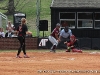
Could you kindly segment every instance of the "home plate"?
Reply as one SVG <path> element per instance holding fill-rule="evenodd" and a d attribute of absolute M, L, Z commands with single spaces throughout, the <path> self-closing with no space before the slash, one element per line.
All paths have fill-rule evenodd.
<path fill-rule="evenodd" d="M 54 59 L 57 60 L 65 60 L 63 59 Z"/>
<path fill-rule="evenodd" d="M 92 53 L 88 53 L 91 54 L 96 54 L 98 52 L 90 52 Z"/>
<path fill-rule="evenodd" d="M 75 60 L 75 58 L 68 58 L 68 60 Z"/>

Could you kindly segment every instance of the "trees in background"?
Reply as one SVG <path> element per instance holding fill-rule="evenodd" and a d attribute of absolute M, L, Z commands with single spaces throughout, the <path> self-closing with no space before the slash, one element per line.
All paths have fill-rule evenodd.
<path fill-rule="evenodd" d="M 28 3 L 31 3 L 35 0 L 0 0 L 1 6 L 0 4 L 0 9 L 5 10 L 6 10 L 8 11 L 4 14 L 9 14 L 7 15 L 12 14 L 16 12 L 20 12 L 27 4 L 28 6 Z M 32 4 L 32 6 L 33 6 L 33 5 Z"/>
<path fill-rule="evenodd" d="M 8 9 L 7 13 L 9 14 L 13 14 L 15 12 L 14 1 L 15 0 L 9 0 L 8 5 L 7 9 L 8 7 L 7 11 Z"/>
<path fill-rule="evenodd" d="M 0 9 L 5 10 L 7 10 L 6 14 L 13 14 L 15 11 L 14 0 L 11 0 L 7 1 L 7 2 L 6 6 L 0 7 Z M 2 0 L 0 1 L 4 1 L 6 0 Z"/>

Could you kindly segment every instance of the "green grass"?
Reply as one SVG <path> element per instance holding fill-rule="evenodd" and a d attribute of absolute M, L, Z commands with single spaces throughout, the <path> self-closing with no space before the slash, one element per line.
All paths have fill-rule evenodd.
<path fill-rule="evenodd" d="M 26 13 L 26 17 L 28 24 L 29 30 L 32 32 L 33 36 L 37 36 L 36 32 L 37 34 L 36 30 L 37 32 L 36 25 L 36 8 L 37 10 L 36 1 L 38 0 L 20 0 L 20 1 L 17 7 L 16 6 L 16 11 L 23 12 L 21 13 Z M 49 35 L 51 31 L 50 26 L 51 28 L 51 18 L 50 9 L 51 1 L 53 0 L 41 0 L 40 16 L 40 20 L 48 20 L 48 28 L 49 26 L 48 31 L 45 31 L 45 36 L 48 36 Z M 0 1 L 0 7 L 3 7 L 7 5 L 7 2 L 10 0 L 2 0 L 4 1 Z M 8 17 L 8 21 L 9 20 L 13 22 L 13 15 L 9 15 Z M 1 10 L 0 8 L 0 12 L 4 13 L 8 11 L 5 10 Z M 40 32 L 40 36 L 43 36 L 43 34 L 41 30 Z M 17 0 L 13 0 L 15 1 L 15 5 Z"/>
<path fill-rule="evenodd" d="M 47 49 L 36 49 L 32 50 L 25 50 L 28 52 L 49 52 L 51 50 Z M 0 50 L 0 54 L 2 52 L 17 52 L 19 50 Z M 83 54 L 85 52 L 100 52 L 100 50 L 83 50 Z M 56 52 L 65 52 L 67 50 L 63 49 L 61 50 L 57 49 Z"/>

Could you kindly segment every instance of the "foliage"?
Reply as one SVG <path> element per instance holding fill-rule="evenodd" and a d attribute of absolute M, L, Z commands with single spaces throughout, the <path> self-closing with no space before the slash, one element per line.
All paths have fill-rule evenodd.
<path fill-rule="evenodd" d="M 36 4 L 37 0 L 19 0 L 19 3 L 17 2 L 18 0 L 14 0 L 15 7 L 16 5 L 15 11 L 21 12 L 26 14 L 26 18 L 28 23 L 29 30 L 33 33 L 33 36 L 36 36 L 36 30 L 37 32 L 36 27 L 36 11 L 37 7 Z M 50 9 L 51 1 L 53 0 L 41 0 L 40 17 L 41 20 L 48 20 L 48 24 L 49 30 L 47 31 L 45 31 L 45 36 L 48 36 L 51 31 L 50 29 L 51 25 L 50 26 L 51 22 L 51 20 L 50 16 L 51 18 Z M 0 8 L 2 7 L 6 7 L 9 0 L 1 0 L 0 3 Z M 11 20 L 13 23 L 13 15 L 8 15 L 8 20 Z M 8 10 L 2 10 L 0 9 L 0 12 L 4 13 Z M 40 36 L 42 36 L 42 32 L 40 32 Z M 15 4 L 18 3 L 17 5 Z"/>

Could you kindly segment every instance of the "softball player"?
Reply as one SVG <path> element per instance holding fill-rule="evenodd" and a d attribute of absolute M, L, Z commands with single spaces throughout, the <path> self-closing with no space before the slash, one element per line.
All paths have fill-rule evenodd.
<path fill-rule="evenodd" d="M 55 52 L 55 48 L 57 47 L 59 41 L 60 41 L 59 37 L 59 33 L 60 25 L 58 22 L 56 25 L 56 27 L 52 32 L 48 38 L 49 40 L 53 45 L 51 48 L 51 51 Z"/>
<path fill-rule="evenodd" d="M 73 35 L 70 36 L 70 41 L 67 42 L 67 41 L 63 43 L 66 44 L 67 48 L 66 52 L 70 52 L 71 49 L 72 51 L 73 52 L 78 52 L 82 53 L 82 50 L 76 49 L 80 46 L 78 46 L 78 41 L 77 43 L 78 39 L 75 39 L 77 38 Z"/>
<path fill-rule="evenodd" d="M 18 39 L 20 43 L 20 48 L 19 46 L 18 52 L 16 58 L 22 58 L 19 56 L 20 54 L 22 48 L 24 54 L 24 58 L 29 58 L 26 54 L 25 43 L 26 31 L 27 33 L 28 29 L 26 25 L 26 20 L 27 19 L 23 18 L 21 20 L 21 25 L 17 28 L 18 34 Z"/>

